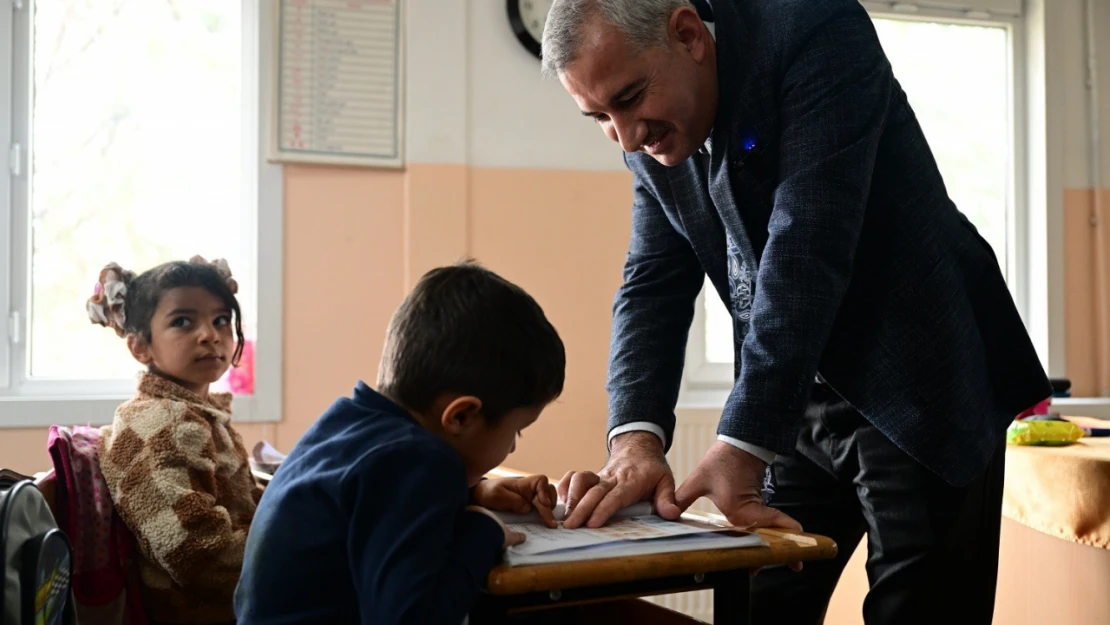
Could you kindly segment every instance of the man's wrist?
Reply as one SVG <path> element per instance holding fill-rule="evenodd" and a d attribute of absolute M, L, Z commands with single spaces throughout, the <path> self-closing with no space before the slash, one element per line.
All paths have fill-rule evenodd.
<path fill-rule="evenodd" d="M 775 452 L 760 446 L 728 436 L 720 433 L 717 438 L 721 441 L 733 446 L 754 456 L 768 465 L 773 464 L 778 455 Z"/>
<path fill-rule="evenodd" d="M 652 433 L 659 439 L 665 451 L 667 444 L 667 438 L 666 434 L 661 426 L 655 423 L 648 421 L 635 421 L 616 426 L 610 429 L 607 438 L 607 445 L 610 450 L 612 447 L 612 440 L 616 437 L 626 432 L 643 431 Z"/>
<path fill-rule="evenodd" d="M 634 450 L 638 450 L 655 454 L 663 455 L 663 443 L 657 435 L 649 431 L 641 430 L 634 430 L 618 434 L 610 440 L 610 449 L 612 454 Z"/>

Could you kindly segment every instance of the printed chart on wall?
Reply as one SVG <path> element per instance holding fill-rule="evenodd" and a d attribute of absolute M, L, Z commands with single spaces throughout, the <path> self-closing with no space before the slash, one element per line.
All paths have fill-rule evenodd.
<path fill-rule="evenodd" d="M 382 167 L 401 167 L 403 163 L 403 47 L 402 0 L 279 0 L 275 25 L 276 31 L 275 88 L 271 158 L 275 161 Z"/>

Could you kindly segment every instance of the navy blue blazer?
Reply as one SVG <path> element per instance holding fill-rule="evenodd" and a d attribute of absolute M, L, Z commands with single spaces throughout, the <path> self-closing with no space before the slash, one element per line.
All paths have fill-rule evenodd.
<path fill-rule="evenodd" d="M 634 178 L 631 243 L 614 309 L 609 378 L 609 428 L 645 420 L 663 426 L 669 445 L 695 299 L 707 275 L 734 318 L 736 380 L 717 432 L 784 454 L 792 452 L 816 374 L 909 455 L 954 485 L 965 485 L 983 470 L 1015 415 L 1052 394 L 1050 384 L 1014 304 L 993 251 L 949 197 L 931 150 L 883 51 L 870 18 L 857 0 L 717 0 L 713 1 L 720 99 L 709 150 L 669 169 L 641 152 L 624 156 Z"/>

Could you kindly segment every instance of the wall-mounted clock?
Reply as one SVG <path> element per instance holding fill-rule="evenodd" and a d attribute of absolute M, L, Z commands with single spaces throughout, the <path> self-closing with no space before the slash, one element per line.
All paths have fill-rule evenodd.
<path fill-rule="evenodd" d="M 541 58 L 541 45 L 542 35 L 546 19 L 554 0 L 507 0 L 507 11 L 510 24 L 515 35 L 522 45 L 537 58 Z"/>

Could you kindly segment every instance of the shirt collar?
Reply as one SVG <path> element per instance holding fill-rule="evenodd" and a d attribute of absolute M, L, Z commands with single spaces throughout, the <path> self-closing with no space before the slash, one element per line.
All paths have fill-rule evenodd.
<path fill-rule="evenodd" d="M 357 404 L 367 409 L 379 412 L 384 412 L 403 417 L 412 421 L 413 418 L 405 409 L 384 395 L 375 390 L 364 382 L 360 380 L 355 387 L 352 399 Z"/>

